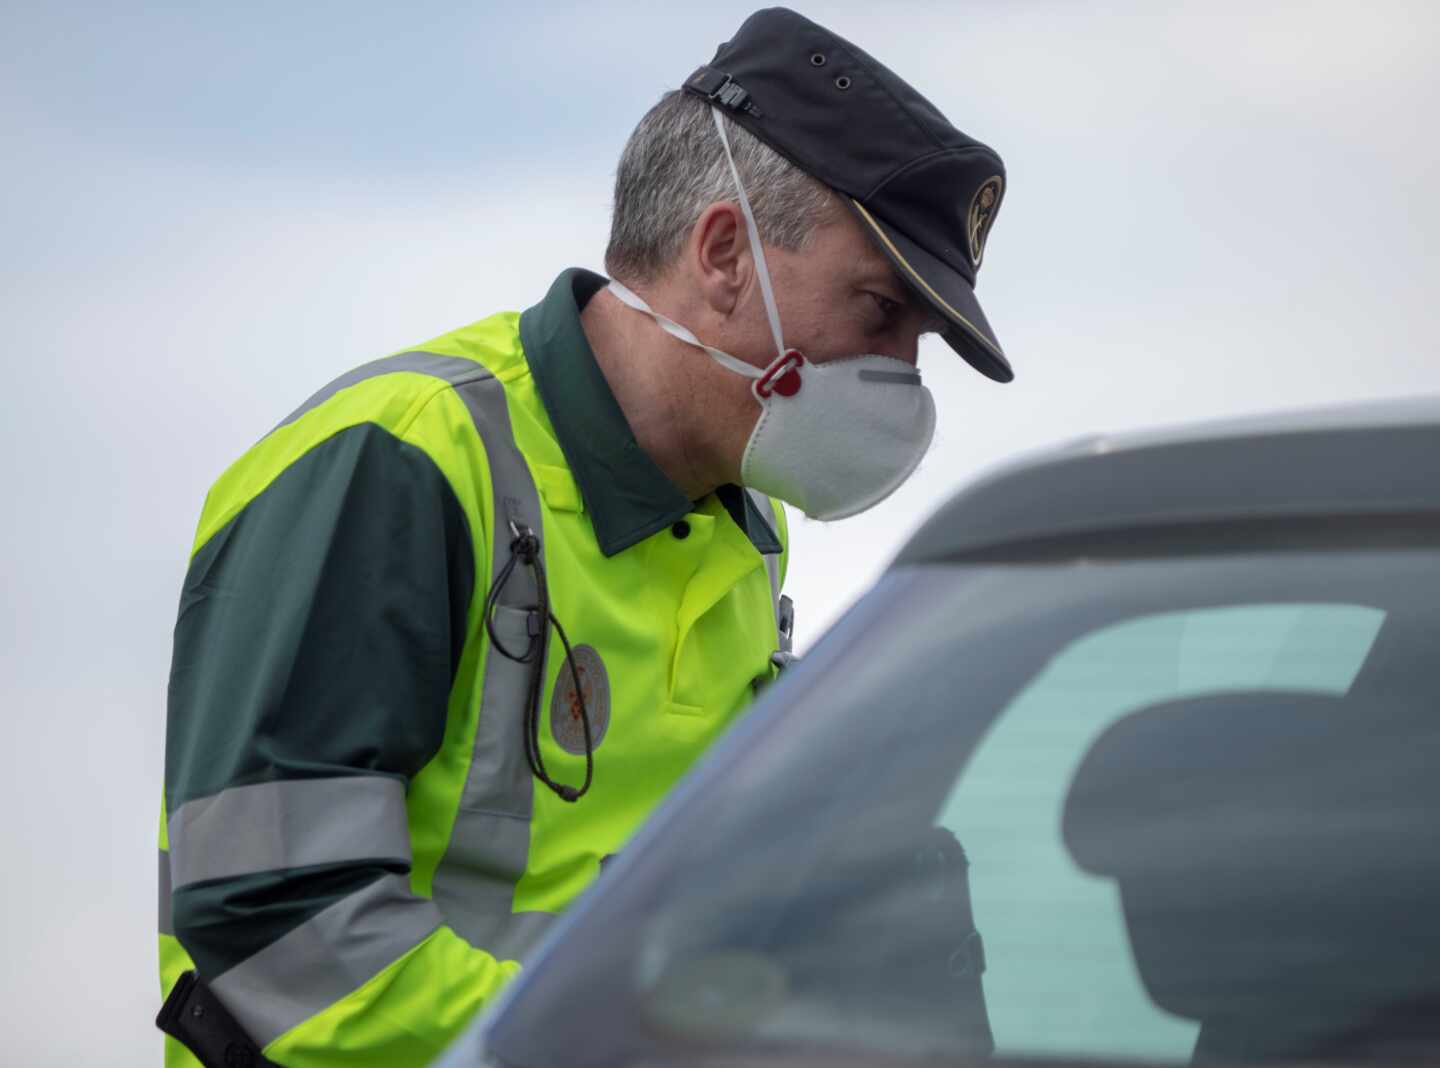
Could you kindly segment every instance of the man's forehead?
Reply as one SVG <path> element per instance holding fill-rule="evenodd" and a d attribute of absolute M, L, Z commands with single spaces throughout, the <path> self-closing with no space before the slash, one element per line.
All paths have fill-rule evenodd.
<path fill-rule="evenodd" d="M 849 273 L 857 282 L 888 282 L 898 289 L 903 289 L 900 278 L 890 261 L 869 236 L 860 231 L 856 225 L 856 234 L 864 240 L 852 244 L 848 261 Z"/>

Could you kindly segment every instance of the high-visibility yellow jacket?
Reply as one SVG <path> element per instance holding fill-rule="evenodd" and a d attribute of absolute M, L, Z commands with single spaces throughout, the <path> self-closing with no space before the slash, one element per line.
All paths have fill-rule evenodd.
<path fill-rule="evenodd" d="M 207 496 L 181 598 L 170 683 L 160 863 L 160 964 L 162 993 L 194 966 L 269 1057 L 283 1066 L 421 1065 L 430 1061 L 512 974 L 549 921 L 574 898 L 771 674 L 786 529 L 778 503 L 729 485 L 693 503 L 639 449 L 580 329 L 579 311 L 605 280 L 586 271 L 565 271 L 537 307 L 494 316 L 345 375 L 312 397 L 223 474 Z M 525 754 L 528 666 L 496 654 L 486 631 L 486 597 L 510 557 L 513 523 L 539 535 L 552 610 L 569 636 L 593 735 L 594 785 L 570 804 L 534 779 Z M 545 645 L 538 746 L 551 776 L 578 787 L 586 775 L 576 687 L 559 640 Z M 535 632 L 533 572 L 518 565 L 494 606 L 493 627 L 507 647 L 522 651 Z M 167 1036 L 167 1065 L 198 1063 Z"/>

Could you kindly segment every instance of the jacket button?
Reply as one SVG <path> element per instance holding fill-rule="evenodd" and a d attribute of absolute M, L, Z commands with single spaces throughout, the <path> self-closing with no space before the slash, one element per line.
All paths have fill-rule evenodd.
<path fill-rule="evenodd" d="M 684 520 L 679 520 L 672 525 L 672 533 L 675 538 L 683 540 L 689 536 L 691 528 L 688 522 Z"/>

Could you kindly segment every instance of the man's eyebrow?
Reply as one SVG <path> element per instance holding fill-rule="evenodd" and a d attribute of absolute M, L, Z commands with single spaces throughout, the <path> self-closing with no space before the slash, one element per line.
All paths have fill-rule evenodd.
<path fill-rule="evenodd" d="M 910 288 L 903 283 L 899 276 L 888 264 L 858 265 L 854 281 L 859 285 L 877 285 L 894 294 L 898 294 L 897 300 L 904 303 L 909 303 L 915 298 Z"/>

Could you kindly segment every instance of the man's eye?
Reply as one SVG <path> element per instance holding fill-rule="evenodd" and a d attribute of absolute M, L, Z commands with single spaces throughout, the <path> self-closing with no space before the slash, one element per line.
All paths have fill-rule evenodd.
<path fill-rule="evenodd" d="M 901 309 L 901 305 L 897 302 L 877 293 L 871 292 L 869 294 L 886 322 L 892 321 Z"/>

